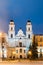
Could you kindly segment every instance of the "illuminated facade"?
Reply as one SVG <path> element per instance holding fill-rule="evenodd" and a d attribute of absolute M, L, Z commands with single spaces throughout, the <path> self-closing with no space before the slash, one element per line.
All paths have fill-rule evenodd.
<path fill-rule="evenodd" d="M 5 38 L 4 39 L 7 41 L 3 41 L 2 43 L 2 39 L 1 41 L 0 39 L 0 45 L 1 43 L 0 48 L 1 52 L 0 53 L 1 54 L 0 57 L 7 58 L 12 58 L 10 57 L 15 58 L 27 58 L 27 54 L 30 44 L 32 44 L 32 38 L 33 34 L 32 29 L 32 25 L 30 20 L 27 21 L 26 28 L 26 34 L 24 34 L 22 29 L 20 28 L 17 34 L 15 34 L 15 30 L 16 32 L 15 27 L 16 27 L 14 21 L 12 19 L 9 24 L 9 27 L 8 34 L 5 34 L 5 36 L 2 32 L 3 35 L 2 36 L 4 35 Z M 2 38 L 3 40 L 3 37 L 1 38 L 1 36 L 0 34 L 0 38 L 1 40 Z"/>
<path fill-rule="evenodd" d="M 0 58 L 9 58 L 7 59 L 12 58 L 12 59 L 15 58 L 27 58 L 27 53 L 29 49 L 29 46 L 32 44 L 34 35 L 35 37 L 35 42 L 38 43 L 37 49 L 38 53 L 38 57 L 41 58 L 42 57 L 43 59 L 43 35 L 41 34 L 37 34 L 33 35 L 32 26 L 31 21 L 28 20 L 26 26 L 26 34 L 24 34 L 23 30 L 20 28 L 17 34 L 14 32 L 16 32 L 15 27 L 16 27 L 14 21 L 12 19 L 9 24 L 9 27 L 8 34 L 4 33 L 5 32 L 0 33 Z"/>
<path fill-rule="evenodd" d="M 35 37 L 35 42 L 39 45 L 37 46 L 38 56 L 39 58 L 43 58 L 43 35 L 41 34 L 36 34 Z"/>
<path fill-rule="evenodd" d="M 1 34 L 0 32 L 0 58 L 7 58 L 7 50 L 8 46 L 7 39 L 7 34 L 2 32 Z"/>

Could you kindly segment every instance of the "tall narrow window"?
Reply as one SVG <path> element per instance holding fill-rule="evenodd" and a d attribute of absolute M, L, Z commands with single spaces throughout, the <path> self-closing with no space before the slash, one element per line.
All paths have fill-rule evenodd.
<path fill-rule="evenodd" d="M 20 55 L 20 58 L 22 58 L 22 55 Z"/>
<path fill-rule="evenodd" d="M 30 28 L 28 28 L 28 31 L 30 31 Z"/>
<path fill-rule="evenodd" d="M 16 53 L 18 53 L 18 50 L 16 50 Z"/>
<path fill-rule="evenodd" d="M 13 38 L 13 34 L 11 34 L 11 38 Z"/>
<path fill-rule="evenodd" d="M 22 49 L 20 49 L 20 53 L 22 53 Z"/>
<path fill-rule="evenodd" d="M 42 58 L 42 49 L 40 49 L 40 58 Z"/>
<path fill-rule="evenodd" d="M 21 43 L 20 41 L 19 46 L 22 47 L 22 42 Z"/>
<path fill-rule="evenodd" d="M 24 52 L 25 54 L 25 49 Z"/>
<path fill-rule="evenodd" d="M 30 38 L 30 33 L 28 36 L 29 40 Z"/>
<path fill-rule="evenodd" d="M 12 30 L 13 30 L 12 26 L 11 29 Z"/>
<path fill-rule="evenodd" d="M 3 39 L 2 37 L 2 43 L 6 42 L 5 41 L 4 37 Z"/>
<path fill-rule="evenodd" d="M 4 47 L 5 46 L 2 46 L 2 50 Z"/>

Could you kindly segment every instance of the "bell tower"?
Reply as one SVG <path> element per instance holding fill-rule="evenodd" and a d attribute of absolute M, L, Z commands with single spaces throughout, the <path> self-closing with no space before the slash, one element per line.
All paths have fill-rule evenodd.
<path fill-rule="evenodd" d="M 32 37 L 32 25 L 30 20 L 27 21 L 26 30 L 26 38 L 31 39 Z"/>
<path fill-rule="evenodd" d="M 9 36 L 8 37 L 13 39 L 14 37 L 15 39 L 15 25 L 13 20 L 10 20 L 9 29 L 8 34 Z"/>

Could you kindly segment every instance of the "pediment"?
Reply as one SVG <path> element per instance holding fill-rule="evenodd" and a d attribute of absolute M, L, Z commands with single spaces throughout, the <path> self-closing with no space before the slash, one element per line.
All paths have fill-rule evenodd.
<path fill-rule="evenodd" d="M 16 36 L 25 36 L 22 30 L 23 29 L 19 29 L 19 30 Z"/>

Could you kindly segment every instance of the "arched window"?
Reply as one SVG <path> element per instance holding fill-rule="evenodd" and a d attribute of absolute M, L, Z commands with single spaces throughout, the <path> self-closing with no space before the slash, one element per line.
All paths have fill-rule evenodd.
<path fill-rule="evenodd" d="M 42 49 L 40 49 L 40 58 L 42 58 Z"/>
<path fill-rule="evenodd" d="M 4 47 L 5 46 L 2 46 L 2 50 Z"/>
<path fill-rule="evenodd" d="M 28 28 L 28 31 L 30 31 L 30 28 Z"/>
<path fill-rule="evenodd" d="M 13 30 L 13 27 L 11 27 L 11 30 Z"/>
<path fill-rule="evenodd" d="M 6 42 L 5 41 L 4 37 L 3 39 L 2 37 L 2 43 Z"/>
<path fill-rule="evenodd" d="M 30 38 L 30 33 L 28 36 L 29 40 Z"/>
<path fill-rule="evenodd" d="M 24 54 L 26 52 L 24 49 Z"/>
<path fill-rule="evenodd" d="M 22 49 L 20 49 L 20 53 L 22 53 Z"/>
<path fill-rule="evenodd" d="M 19 46 L 22 47 L 22 42 L 19 42 Z"/>
<path fill-rule="evenodd" d="M 11 38 L 13 38 L 13 34 L 11 34 Z"/>

